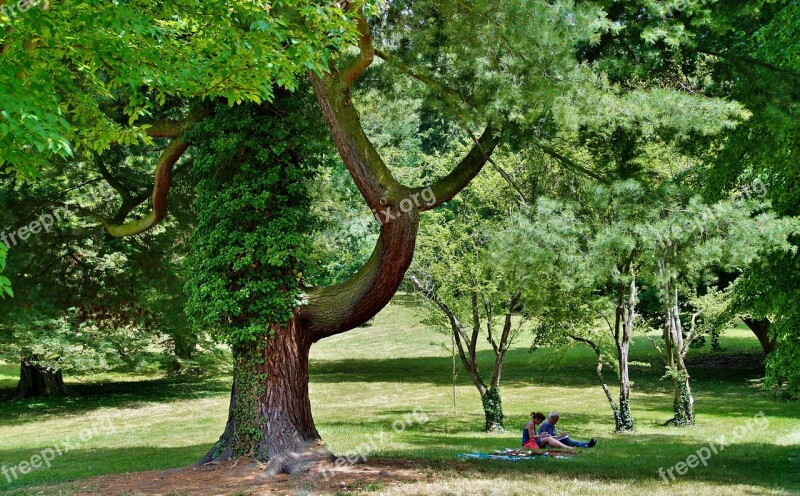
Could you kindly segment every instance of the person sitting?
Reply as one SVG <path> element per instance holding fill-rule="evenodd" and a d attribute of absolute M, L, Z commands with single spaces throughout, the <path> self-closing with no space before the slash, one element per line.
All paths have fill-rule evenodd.
<path fill-rule="evenodd" d="M 539 428 L 539 434 L 545 434 L 551 436 L 567 446 L 583 448 L 593 448 L 596 444 L 596 440 L 592 439 L 588 442 L 577 441 L 570 439 L 568 435 L 563 432 L 558 435 L 555 427 L 560 417 L 559 413 L 554 411 L 549 414 L 547 421 L 543 422 Z"/>
<path fill-rule="evenodd" d="M 531 419 L 526 425 L 523 430 L 522 437 L 522 447 L 530 449 L 539 449 L 548 446 L 555 448 L 560 448 L 568 450 L 573 450 L 575 449 L 562 443 L 548 434 L 536 434 L 536 426 L 542 423 L 545 418 L 543 413 L 539 412 L 531 412 Z"/>

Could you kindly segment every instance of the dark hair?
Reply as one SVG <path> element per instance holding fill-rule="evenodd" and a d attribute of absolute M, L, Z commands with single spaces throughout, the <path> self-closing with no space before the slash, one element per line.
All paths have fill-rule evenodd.
<path fill-rule="evenodd" d="M 545 418 L 544 414 L 540 412 L 531 412 L 531 418 L 540 420 L 544 420 Z"/>

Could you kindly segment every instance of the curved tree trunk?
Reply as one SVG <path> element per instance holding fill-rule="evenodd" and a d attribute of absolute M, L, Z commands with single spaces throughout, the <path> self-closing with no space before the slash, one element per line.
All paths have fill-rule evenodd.
<path fill-rule="evenodd" d="M 68 394 L 67 388 L 65 387 L 61 370 L 41 366 L 37 364 L 31 359 L 21 360 L 20 371 L 20 378 L 16 389 L 12 396 L 13 399 L 21 399 L 43 397 L 64 396 Z"/>
<path fill-rule="evenodd" d="M 299 308 L 293 320 L 286 326 L 276 326 L 265 342 L 234 350 L 235 369 L 228 419 L 225 430 L 217 443 L 200 462 L 205 463 L 222 461 L 238 456 L 253 456 L 267 462 L 270 473 L 298 473 L 306 469 L 308 465 L 332 457 L 322 444 L 312 418 L 308 387 L 308 360 L 310 347 L 316 341 L 354 328 L 371 318 L 389 303 L 402 281 L 413 256 L 419 217 L 415 213 L 383 225 L 381 236 L 370 260 L 363 269 L 342 285 L 317 290 L 307 295 L 307 303 Z"/>
<path fill-rule="evenodd" d="M 769 331 L 771 324 L 770 320 L 765 318 L 757 320 L 746 318 L 742 320 L 752 331 L 759 341 L 765 354 L 765 355 L 775 351 L 777 347 L 777 340 L 769 338 Z"/>

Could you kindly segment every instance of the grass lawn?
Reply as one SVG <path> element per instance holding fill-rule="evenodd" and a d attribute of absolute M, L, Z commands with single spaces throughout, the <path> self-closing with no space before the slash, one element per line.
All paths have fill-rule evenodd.
<path fill-rule="evenodd" d="M 693 428 L 667 428 L 659 425 L 671 417 L 671 385 L 659 379 L 663 370 L 659 356 L 645 337 L 635 340 L 632 359 L 648 364 L 632 368 L 633 383 L 632 408 L 638 431 L 628 435 L 614 435 L 610 408 L 594 376 L 594 354 L 578 346 L 561 355 L 542 350 L 530 354 L 524 337 L 508 355 L 502 387 L 508 434 L 481 434 L 483 418 L 477 393 L 460 367 L 454 388 L 448 337 L 430 332 L 418 322 L 414 305 L 400 297 L 368 326 L 321 342 L 312 349 L 311 396 L 318 430 L 337 455 L 371 442 L 378 447 L 368 457 L 423 461 L 439 474 L 436 481 L 372 489 L 372 494 L 529 494 L 538 493 L 615 494 L 800 494 L 800 404 L 779 402 L 759 387 L 760 370 L 750 367 L 692 368 L 698 425 Z M 230 377 L 199 379 L 117 374 L 66 380 L 80 396 L 61 399 L 0 403 L 0 465 L 15 466 L 48 448 L 70 439 L 73 448 L 52 460 L 51 468 L 40 468 L 10 481 L 0 474 L 0 489 L 26 494 L 25 488 L 104 474 L 171 468 L 194 464 L 220 435 L 227 412 Z M 548 459 L 520 462 L 473 462 L 453 464 L 457 453 L 490 451 L 519 445 L 520 432 L 531 410 L 555 410 L 562 412 L 559 426 L 578 439 L 598 438 L 598 447 L 568 460 Z M 751 332 L 734 328 L 721 339 L 726 352 L 747 358 L 761 349 Z M 746 429 L 747 434 L 709 456 L 707 463 L 678 476 L 673 466 L 725 435 L 727 443 Z M 13 388 L 18 372 L 17 365 L 1 365 L 0 388 Z M 677 481 L 667 485 L 658 474 L 672 468 Z M 690 360 L 699 361 L 710 353 L 707 348 L 690 351 Z M 764 421 L 746 427 L 761 411 Z M 482 351 L 488 368 L 490 351 Z"/>

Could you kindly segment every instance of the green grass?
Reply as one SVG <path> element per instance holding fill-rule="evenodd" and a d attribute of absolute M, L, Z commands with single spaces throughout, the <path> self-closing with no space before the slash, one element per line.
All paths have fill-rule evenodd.
<path fill-rule="evenodd" d="M 531 410 L 560 410 L 562 417 L 559 426 L 577 438 L 597 437 L 598 447 L 570 460 L 540 460 L 522 463 L 472 462 L 457 465 L 468 472 L 473 489 L 507 486 L 519 488 L 549 478 L 557 492 L 648 494 L 658 492 L 705 494 L 773 492 L 777 494 L 800 492 L 800 404 L 779 402 L 759 387 L 760 370 L 749 368 L 693 368 L 697 428 L 669 428 L 659 426 L 672 415 L 669 383 L 659 380 L 663 370 L 660 357 L 647 339 L 637 338 L 631 351 L 635 361 L 651 364 L 633 368 L 634 390 L 632 404 L 637 433 L 615 436 L 609 407 L 594 375 L 594 356 L 588 349 L 576 347 L 561 355 L 542 350 L 530 354 L 524 337 L 508 355 L 502 389 L 508 434 L 494 435 L 480 433 L 483 422 L 479 396 L 460 367 L 453 396 L 452 358 L 445 345 L 450 340 L 419 325 L 413 305 L 401 297 L 376 318 L 373 325 L 323 341 L 312 348 L 311 395 L 318 430 L 334 452 L 345 453 L 385 432 L 384 443 L 369 456 L 424 460 L 444 473 L 440 488 L 408 487 L 409 495 L 427 491 L 458 494 L 459 475 L 438 462 L 455 460 L 456 453 L 517 447 L 520 431 Z M 193 464 L 215 442 L 227 414 L 229 377 L 201 379 L 130 376 L 117 373 L 70 382 L 78 397 L 0 404 L 0 465 L 14 466 L 52 445 L 111 418 L 114 432 L 99 429 L 93 437 L 52 462 L 52 467 L 36 470 L 10 483 L 0 474 L 0 489 L 13 489 L 74 480 L 102 474 L 171 468 Z M 752 433 L 710 458 L 708 466 L 695 468 L 669 486 L 659 479 L 658 468 L 670 468 L 721 435 L 729 436 L 760 411 L 770 422 L 765 430 Z M 721 339 L 726 353 L 753 354 L 760 350 L 757 340 L 745 329 L 733 329 Z M 417 408 L 430 418 L 425 424 L 414 422 L 398 433 L 391 427 Z M 0 367 L 0 386 L 10 388 L 16 383 L 17 366 L 4 365 Z M 689 352 L 693 361 L 711 353 L 706 348 Z M 479 356 L 488 369 L 492 354 L 484 348 Z"/>

